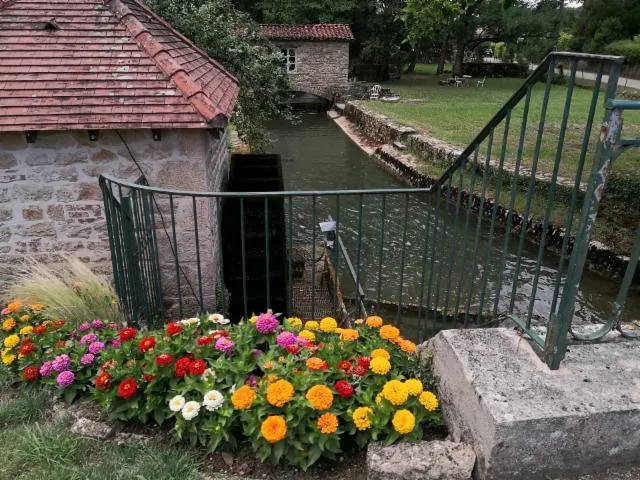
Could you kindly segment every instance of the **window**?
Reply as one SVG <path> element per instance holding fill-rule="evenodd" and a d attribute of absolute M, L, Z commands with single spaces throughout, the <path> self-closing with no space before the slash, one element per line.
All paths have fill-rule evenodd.
<path fill-rule="evenodd" d="M 283 56 L 283 65 L 285 69 L 285 72 L 290 73 L 296 73 L 297 69 L 296 68 L 296 50 L 293 48 L 282 48 L 281 53 Z"/>

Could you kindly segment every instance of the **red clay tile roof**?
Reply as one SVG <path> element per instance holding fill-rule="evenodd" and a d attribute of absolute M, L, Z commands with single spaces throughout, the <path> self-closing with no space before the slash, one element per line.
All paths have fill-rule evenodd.
<path fill-rule="evenodd" d="M 263 33 L 268 39 L 275 40 L 300 40 L 323 41 L 349 41 L 354 39 L 349 25 L 345 24 L 319 24 L 297 25 L 269 24 L 262 24 L 260 27 Z"/>
<path fill-rule="evenodd" d="M 230 116 L 237 100 L 239 82 L 218 63 L 211 59 L 137 0 L 0 0 L 0 131 L 153 128 L 209 128 L 224 125 Z"/>

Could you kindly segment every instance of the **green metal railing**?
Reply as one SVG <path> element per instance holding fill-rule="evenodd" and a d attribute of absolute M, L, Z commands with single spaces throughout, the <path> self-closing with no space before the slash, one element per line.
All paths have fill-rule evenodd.
<path fill-rule="evenodd" d="M 276 192 L 194 192 L 163 189 L 102 176 L 99 181 L 104 195 L 116 285 L 126 310 L 135 319 L 183 315 L 215 309 L 224 310 L 226 302 L 220 228 L 223 202 L 264 202 L 264 252 L 269 252 L 269 204 L 284 201 L 287 251 L 298 245 L 309 247 L 314 264 L 309 301 L 311 318 L 330 313 L 338 316 L 341 299 L 354 299 L 354 316 L 362 315 L 361 299 L 369 311 L 381 311 L 412 327 L 418 341 L 441 329 L 480 326 L 509 318 L 528 336 L 551 368 L 558 368 L 572 334 L 574 339 L 595 340 L 616 328 L 629 337 L 634 333 L 623 325 L 623 309 L 637 270 L 640 247 L 640 227 L 610 314 L 596 331 L 586 332 L 573 321 L 585 314 L 575 310 L 596 218 L 609 170 L 617 157 L 640 141 L 621 138 L 623 110 L 639 109 L 639 103 L 614 99 L 622 57 L 552 52 L 530 76 L 435 183 L 427 188 Z M 332 290 L 329 306 L 316 296 L 319 280 L 315 273 L 315 260 L 322 249 L 319 221 L 335 218 L 337 235 L 345 246 L 326 250 L 341 288 Z M 579 60 L 589 60 L 597 70 L 588 104 L 576 101 L 576 73 Z M 270 306 L 249 304 L 244 217 L 240 216 L 243 286 L 244 317 Z M 295 314 L 291 258 L 290 254 L 287 287 L 287 314 Z M 559 79 L 557 66 L 564 66 L 569 75 Z M 266 279 L 271 277 L 268 254 L 264 266 Z M 267 302 L 272 293 L 269 281 L 265 283 Z"/>

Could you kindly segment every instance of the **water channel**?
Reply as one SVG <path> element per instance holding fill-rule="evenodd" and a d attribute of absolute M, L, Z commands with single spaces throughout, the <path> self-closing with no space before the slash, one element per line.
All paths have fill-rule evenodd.
<path fill-rule="evenodd" d="M 433 199 L 424 195 L 411 195 L 407 201 L 405 195 L 388 195 L 384 205 L 381 196 L 364 196 L 360 205 L 360 196 L 341 197 L 339 212 L 339 232 L 355 265 L 360 251 L 360 280 L 367 298 L 406 304 L 420 304 L 442 309 L 453 307 L 457 297 L 462 298 L 461 307 L 484 311 L 491 310 L 495 303 L 498 314 L 509 309 L 517 261 L 517 235 L 512 236 L 505 257 L 501 255 L 504 239 L 500 231 L 490 242 L 487 221 L 480 224 L 480 254 L 475 250 L 473 241 L 455 251 L 449 250 L 449 243 L 461 237 L 464 221 L 456 221 L 451 212 L 447 224 L 440 220 L 437 230 L 445 229 L 444 235 L 451 240 L 434 246 L 425 241 L 425 234 L 434 228 L 434 212 Z M 316 190 L 402 188 L 405 184 L 382 168 L 364 153 L 324 114 L 303 114 L 300 125 L 293 126 L 284 122 L 275 122 L 269 127 L 274 142 L 273 151 L 281 155 L 286 190 Z M 587 271 L 583 277 L 576 305 L 574 323 L 591 323 L 607 317 L 620 283 Z M 521 260 L 515 293 L 514 314 L 526 316 L 529 309 L 538 248 L 528 244 Z M 548 318 L 554 292 L 558 259 L 552 254 L 547 254 L 542 263 L 539 282 L 532 309 L 534 317 Z M 313 237 L 313 204 L 311 198 L 296 197 L 292 203 L 294 242 L 310 244 Z M 337 214 L 336 198 L 317 197 L 315 208 L 315 224 Z M 632 293 L 627 301 L 625 320 L 638 319 L 640 312 L 640 295 Z M 342 288 L 346 295 L 353 295 L 354 284 L 343 261 L 338 265 Z M 473 293 L 471 301 L 465 305 L 469 288 Z M 484 252 L 489 252 L 490 262 L 483 261 Z M 406 244 L 402 244 L 406 219 Z M 480 290 L 493 293 L 482 298 Z M 322 236 L 316 225 L 315 239 Z M 358 220 L 361 208 L 363 213 L 361 225 Z M 471 223 L 475 232 L 476 219 L 475 215 Z M 432 282 L 431 292 L 427 291 L 430 278 Z"/>

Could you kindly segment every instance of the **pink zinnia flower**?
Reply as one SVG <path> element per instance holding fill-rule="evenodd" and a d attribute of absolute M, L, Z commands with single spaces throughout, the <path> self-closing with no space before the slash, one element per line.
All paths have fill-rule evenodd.
<path fill-rule="evenodd" d="M 279 324 L 277 318 L 271 313 L 262 313 L 258 318 L 256 322 L 256 328 L 259 333 L 264 334 L 273 333 L 277 328 Z"/>
<path fill-rule="evenodd" d="M 86 353 L 88 354 L 84 354 L 81 358 L 80 361 L 82 365 L 88 365 L 94 362 L 95 357 L 93 354 L 89 353 Z"/>
<path fill-rule="evenodd" d="M 90 354 L 96 355 L 100 353 L 105 347 L 105 343 L 98 341 L 92 342 L 88 349 Z"/>
<path fill-rule="evenodd" d="M 92 327 L 96 329 L 101 329 L 105 327 L 105 323 L 102 320 L 96 319 L 92 321 Z"/>
<path fill-rule="evenodd" d="M 231 354 L 235 345 L 232 341 L 225 337 L 221 337 L 216 341 L 215 348 L 220 351 L 226 354 Z"/>
<path fill-rule="evenodd" d="M 83 331 L 89 330 L 91 327 L 90 323 L 86 322 L 84 323 L 82 323 L 78 328 L 78 330 L 82 332 Z"/>
<path fill-rule="evenodd" d="M 292 345 L 296 343 L 296 334 L 293 333 L 288 331 L 284 331 L 277 336 L 277 344 L 282 347 L 286 347 L 290 345 Z"/>
<path fill-rule="evenodd" d="M 56 380 L 58 384 L 61 388 L 65 388 L 72 384 L 75 378 L 75 377 L 74 373 L 68 370 L 66 370 L 62 372 L 57 376 Z"/>

